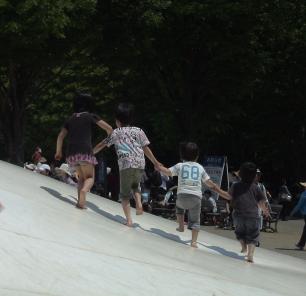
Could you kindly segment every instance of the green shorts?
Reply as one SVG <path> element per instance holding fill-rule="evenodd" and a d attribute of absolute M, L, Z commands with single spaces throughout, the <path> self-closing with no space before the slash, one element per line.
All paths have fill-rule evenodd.
<path fill-rule="evenodd" d="M 130 199 L 131 192 L 139 192 L 140 194 L 140 181 L 144 172 L 144 170 L 143 169 L 133 168 L 128 168 L 121 171 L 120 172 L 120 198 L 123 199 Z"/>

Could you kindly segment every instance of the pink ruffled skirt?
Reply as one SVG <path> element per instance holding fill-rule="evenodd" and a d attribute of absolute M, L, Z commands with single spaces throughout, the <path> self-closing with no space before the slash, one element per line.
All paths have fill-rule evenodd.
<path fill-rule="evenodd" d="M 97 165 L 98 163 L 95 156 L 86 154 L 78 154 L 74 155 L 68 156 L 66 160 L 69 166 L 73 167 L 84 164 L 88 164 Z"/>

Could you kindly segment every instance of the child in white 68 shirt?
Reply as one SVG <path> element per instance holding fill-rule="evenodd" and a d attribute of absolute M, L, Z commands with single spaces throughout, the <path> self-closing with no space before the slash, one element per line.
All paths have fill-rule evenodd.
<path fill-rule="evenodd" d="M 210 180 L 210 178 L 203 167 L 197 161 L 199 154 L 199 149 L 196 143 L 189 142 L 180 144 L 180 154 L 182 161 L 174 166 L 169 168 L 166 168 L 160 165 L 158 169 L 165 174 L 169 176 L 178 176 L 178 183 L 176 207 L 177 220 L 179 224 L 178 231 L 183 232 L 184 230 L 184 214 L 185 210 L 189 210 L 189 219 L 188 223 L 191 227 L 192 231 L 192 239 L 191 246 L 197 249 L 197 239 L 200 226 L 201 201 L 202 197 L 202 186 L 204 182 L 210 189 L 227 198 L 230 197 L 228 193 L 219 188 L 219 186 Z"/>

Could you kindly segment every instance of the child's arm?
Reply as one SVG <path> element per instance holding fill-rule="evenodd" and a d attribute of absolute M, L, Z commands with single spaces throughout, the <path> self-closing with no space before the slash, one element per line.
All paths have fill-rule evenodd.
<path fill-rule="evenodd" d="M 60 160 L 62 157 L 62 148 L 64 139 L 66 136 L 68 132 L 67 129 L 63 128 L 62 128 L 58 136 L 57 140 L 56 151 L 55 158 L 56 160 Z"/>
<path fill-rule="evenodd" d="M 95 123 L 104 130 L 105 130 L 108 135 L 110 135 L 112 133 L 113 129 L 108 123 L 103 120 L 100 120 Z"/>
<path fill-rule="evenodd" d="M 144 146 L 143 149 L 144 153 L 146 156 L 151 161 L 155 167 L 156 167 L 161 164 L 157 161 L 157 160 L 153 154 L 151 150 L 148 146 Z"/>
<path fill-rule="evenodd" d="M 219 186 L 209 179 L 210 180 L 205 181 L 205 184 L 212 190 L 219 194 L 219 195 L 225 199 L 230 200 L 232 199 L 231 195 L 227 192 L 221 189 Z"/>
<path fill-rule="evenodd" d="M 105 142 L 104 143 L 104 139 L 103 141 L 97 144 L 93 149 L 94 156 L 96 154 L 102 150 L 107 146 Z"/>
<path fill-rule="evenodd" d="M 168 176 L 172 176 L 172 174 L 171 170 L 167 168 L 160 164 L 156 166 L 157 170 Z"/>

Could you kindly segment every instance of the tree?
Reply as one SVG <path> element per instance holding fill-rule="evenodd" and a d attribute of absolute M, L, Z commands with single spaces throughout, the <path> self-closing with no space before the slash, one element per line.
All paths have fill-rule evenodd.
<path fill-rule="evenodd" d="M 22 164 L 24 155 L 24 140 L 26 123 L 27 107 L 34 100 L 38 100 L 48 86 L 65 68 L 69 63 L 72 55 L 82 51 L 82 42 L 79 38 L 79 34 L 85 29 L 89 18 L 95 11 L 96 0 L 79 0 L 75 1 L 63 0 L 50 1 L 46 0 L 38 1 L 32 0 L 16 1 L 0 1 L 0 40 L 1 44 L 0 55 L 0 127 L 3 134 L 8 158 L 11 162 Z"/>
<path fill-rule="evenodd" d="M 305 2 L 300 0 L 292 1 L 241 1 L 212 0 L 142 1 L 101 1 L 99 3 L 97 26 L 103 26 L 92 53 L 93 58 L 99 63 L 109 68 L 108 75 L 113 82 L 115 97 L 122 97 L 135 102 L 141 118 L 142 124 L 148 127 L 160 150 L 176 151 L 178 141 L 186 139 L 196 140 L 206 153 L 228 154 L 229 158 L 236 166 L 244 160 L 253 160 L 263 167 L 264 171 L 283 172 L 287 173 L 286 168 L 290 167 L 291 176 L 302 177 L 304 168 L 302 159 L 306 161 L 300 150 L 305 147 L 303 133 L 305 122 L 301 113 L 305 108 L 305 73 L 304 68 L 306 56 L 305 35 Z"/>

